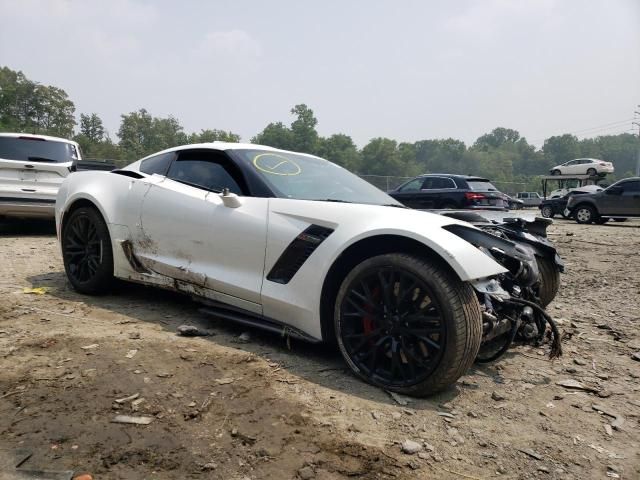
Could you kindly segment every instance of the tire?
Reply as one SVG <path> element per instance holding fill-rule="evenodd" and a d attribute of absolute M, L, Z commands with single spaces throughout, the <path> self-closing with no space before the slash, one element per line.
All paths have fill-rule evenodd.
<path fill-rule="evenodd" d="M 586 173 L 591 176 L 597 175 L 597 170 L 593 168 L 589 168 Z"/>
<path fill-rule="evenodd" d="M 93 295 L 107 293 L 114 284 L 114 271 L 112 246 L 107 226 L 101 215 L 95 208 L 81 207 L 71 213 L 63 228 L 61 239 L 64 265 L 67 276 L 74 289 L 81 293 Z"/>
<path fill-rule="evenodd" d="M 579 205 L 574 211 L 574 216 L 577 223 L 582 224 L 588 224 L 596 221 L 599 217 L 597 213 L 594 208 L 588 205 Z"/>
<path fill-rule="evenodd" d="M 541 210 L 541 213 L 544 218 L 553 218 L 555 214 L 553 209 L 551 206 L 545 205 L 547 206 L 543 206 Z"/>
<path fill-rule="evenodd" d="M 562 172 L 558 169 L 555 169 L 551 171 L 551 175 L 560 175 L 561 173 Z"/>
<path fill-rule="evenodd" d="M 346 276 L 338 292 L 334 310 L 334 321 L 337 343 L 346 362 L 356 375 L 369 383 L 391 391 L 414 396 L 426 396 L 447 388 L 466 372 L 476 358 L 481 341 L 482 327 L 480 307 L 473 288 L 442 268 L 426 260 L 406 254 L 394 253 L 369 258 L 358 265 Z"/>
<path fill-rule="evenodd" d="M 560 284 L 560 272 L 556 267 L 553 259 L 538 257 L 536 258 L 540 274 L 539 297 L 542 307 L 546 308 L 553 300 L 557 294 Z"/>

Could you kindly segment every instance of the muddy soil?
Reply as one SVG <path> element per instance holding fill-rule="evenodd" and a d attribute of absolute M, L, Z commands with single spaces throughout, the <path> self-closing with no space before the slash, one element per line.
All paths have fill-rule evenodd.
<path fill-rule="evenodd" d="M 548 309 L 564 333 L 564 357 L 550 362 L 547 348 L 517 347 L 494 364 L 474 366 L 450 391 L 425 399 L 395 398 L 352 377 L 336 350 L 323 346 L 313 346 L 230 324 L 200 312 L 200 305 L 180 295 L 133 285 L 121 285 L 111 296 L 87 297 L 75 293 L 66 281 L 54 233 L 50 224 L 19 224 L 0 228 L 0 478 L 24 478 L 13 469 L 25 452 L 31 455 L 20 468 L 35 470 L 89 472 L 97 479 L 265 479 L 417 478 L 460 479 L 509 478 L 530 479 L 640 478 L 640 363 L 631 356 L 640 350 L 640 221 L 595 226 L 583 226 L 560 220 L 549 231 L 567 264 L 559 295 Z M 212 335 L 194 338 L 176 336 L 176 328 L 183 324 L 197 325 Z M 148 426 L 112 423 L 117 414 L 151 418 Z M 411 455 L 402 453 L 401 442 L 418 441 L 423 450 Z M 567 380 L 578 381 L 585 389 L 569 389 L 557 384 Z M 31 294 L 23 288 L 40 288 Z"/>

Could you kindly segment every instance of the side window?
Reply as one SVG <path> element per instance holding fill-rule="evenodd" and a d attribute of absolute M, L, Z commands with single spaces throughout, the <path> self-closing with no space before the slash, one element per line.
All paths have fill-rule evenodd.
<path fill-rule="evenodd" d="M 456 188 L 456 186 L 452 179 L 448 178 L 440 177 L 436 179 L 435 185 L 438 185 L 434 188 L 445 189 L 451 189 Z"/>
<path fill-rule="evenodd" d="M 424 182 L 422 186 L 422 190 L 430 190 L 435 188 L 434 185 L 434 178 L 430 177 L 428 177 L 424 179 Z"/>
<path fill-rule="evenodd" d="M 626 182 L 620 186 L 624 187 L 623 188 L 623 192 L 626 193 L 631 193 L 636 194 L 640 193 L 640 181 L 629 181 L 631 182 Z"/>
<path fill-rule="evenodd" d="M 173 180 L 210 191 L 221 192 L 224 188 L 228 188 L 230 192 L 240 195 L 243 195 L 239 176 L 235 174 L 228 160 L 223 156 L 214 152 L 200 151 L 188 151 L 179 154 L 178 158 L 172 163 L 167 176 Z"/>
<path fill-rule="evenodd" d="M 140 171 L 149 175 L 153 174 L 166 175 L 167 171 L 172 160 L 175 154 L 172 152 L 168 153 L 162 154 L 148 158 L 141 163 L 140 167 Z"/>
<path fill-rule="evenodd" d="M 422 178 L 418 178 L 409 182 L 400 188 L 401 193 L 402 192 L 411 192 L 418 191 L 421 189 L 423 182 L 424 184 L 424 179 Z"/>

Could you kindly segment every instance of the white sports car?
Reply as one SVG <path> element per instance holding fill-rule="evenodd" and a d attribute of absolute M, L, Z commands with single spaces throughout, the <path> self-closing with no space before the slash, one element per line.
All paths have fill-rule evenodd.
<path fill-rule="evenodd" d="M 544 236 L 545 224 L 513 221 L 504 225 L 486 221 L 474 214 L 460 213 L 481 227 L 450 217 L 407 209 L 386 194 L 341 167 L 317 157 L 255 145 L 216 142 L 169 149 L 112 172 L 80 172 L 70 175 L 60 187 L 56 205 L 56 225 L 68 279 L 77 291 L 95 295 L 109 290 L 114 278 L 162 287 L 187 293 L 208 305 L 217 316 L 261 327 L 313 342 L 336 342 L 350 368 L 366 381 L 393 391 L 415 395 L 431 394 L 455 382 L 477 358 L 491 360 L 504 352 L 515 338 L 542 341 L 547 325 L 555 326 L 542 309 L 555 295 L 562 263 Z M 556 337 L 553 352 L 560 353 Z"/>

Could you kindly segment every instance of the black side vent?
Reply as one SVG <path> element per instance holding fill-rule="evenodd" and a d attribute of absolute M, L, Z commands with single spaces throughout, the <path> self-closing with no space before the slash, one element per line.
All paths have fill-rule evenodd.
<path fill-rule="evenodd" d="M 283 252 L 267 276 L 267 280 L 283 284 L 287 284 L 293 277 L 320 244 L 334 231 L 332 229 L 316 225 L 310 225 L 293 240 Z"/>
<path fill-rule="evenodd" d="M 141 174 L 135 171 L 127 170 L 112 170 L 111 173 L 112 173 L 125 176 L 136 179 L 140 179 L 145 178 L 144 175 Z"/>

